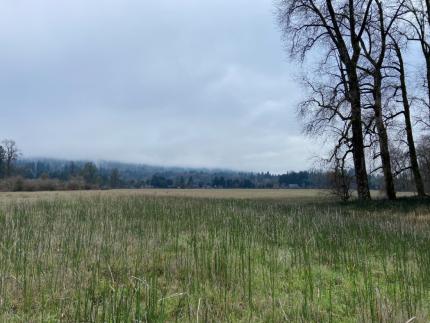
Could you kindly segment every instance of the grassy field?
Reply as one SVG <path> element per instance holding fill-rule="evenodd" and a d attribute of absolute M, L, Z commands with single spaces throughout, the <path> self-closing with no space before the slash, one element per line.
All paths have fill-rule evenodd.
<path fill-rule="evenodd" d="M 329 199 L 327 193 L 318 191 L 256 190 L 137 190 L 131 191 L 21 193 L 0 193 L 0 321 L 23 322 L 219 322 L 223 321 L 270 322 L 290 321 L 295 322 L 404 322 L 416 316 L 415 322 L 430 322 L 430 203 L 409 199 L 392 203 L 384 202 L 336 204 Z"/>
<path fill-rule="evenodd" d="M 308 189 L 216 189 L 127 189 L 125 190 L 105 190 L 77 191 L 60 191 L 38 192 L 0 192 L 0 202 L 9 202 L 12 200 L 32 200 L 47 199 L 70 198 L 110 196 L 120 197 L 121 196 L 179 197 L 203 198 L 218 199 L 299 199 L 328 197 L 329 191 Z M 374 192 L 375 196 L 379 193 Z"/>
<path fill-rule="evenodd" d="M 118 196 L 167 197 L 184 197 L 195 198 L 218 199 L 246 199 L 259 200 L 263 199 L 278 200 L 310 201 L 331 198 L 331 194 L 329 190 L 306 189 L 127 189 L 125 190 L 119 189 L 117 190 L 101 190 L 79 191 L 58 191 L 36 192 L 0 192 L 0 203 L 5 202 L 10 203 L 11 201 L 24 200 L 28 201 L 41 199 L 48 200 L 77 198 Z M 402 197 L 414 196 L 414 193 L 404 192 L 399 192 L 397 196 Z M 372 196 L 377 199 L 381 198 L 381 193 L 378 191 L 371 191 Z"/>

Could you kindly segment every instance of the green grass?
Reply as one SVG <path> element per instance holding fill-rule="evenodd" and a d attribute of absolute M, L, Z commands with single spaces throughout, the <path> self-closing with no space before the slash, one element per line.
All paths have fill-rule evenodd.
<path fill-rule="evenodd" d="M 211 321 L 276 322 L 288 320 L 294 322 L 404 322 L 414 316 L 416 323 L 430 321 L 430 203 L 408 199 L 393 203 L 382 202 L 337 204 L 324 199 L 311 203 L 309 199 L 284 200 L 220 199 L 181 197 L 163 197 L 109 194 L 105 195 L 81 195 L 69 198 L 25 200 L 19 199 L 3 203 L 0 208 L 0 321 L 87 322 L 204 322 Z"/>

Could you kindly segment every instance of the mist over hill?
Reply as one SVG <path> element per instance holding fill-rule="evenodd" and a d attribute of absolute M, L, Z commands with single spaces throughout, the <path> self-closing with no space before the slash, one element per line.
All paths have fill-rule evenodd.
<path fill-rule="evenodd" d="M 92 189 L 127 188 L 272 188 L 330 188 L 330 173 L 320 170 L 309 170 L 279 174 L 248 172 L 222 169 L 172 167 L 166 167 L 142 164 L 125 163 L 113 161 L 90 161 L 78 160 L 74 161 L 48 158 L 27 158 L 17 160 L 14 170 L 14 178 L 20 178 L 19 183 L 9 184 L 9 190 Z M 379 189 L 379 177 L 373 177 L 371 182 L 374 189 Z"/>

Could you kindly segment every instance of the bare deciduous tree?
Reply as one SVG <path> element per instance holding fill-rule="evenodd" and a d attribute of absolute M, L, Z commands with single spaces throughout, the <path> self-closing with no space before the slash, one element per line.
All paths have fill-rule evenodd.
<path fill-rule="evenodd" d="M 349 200 L 352 197 L 351 190 L 352 177 L 343 163 L 341 159 L 336 159 L 334 162 L 333 169 L 329 176 L 330 176 L 330 180 L 332 188 L 331 193 L 340 199 L 345 202 Z"/>
<path fill-rule="evenodd" d="M 19 155 L 19 151 L 15 141 L 8 139 L 2 141 L 5 153 L 5 170 L 6 176 L 11 176 L 12 174 L 13 163 L 18 159 Z"/>
<path fill-rule="evenodd" d="M 409 15 L 403 21 L 410 26 L 411 33 L 407 33 L 408 40 L 418 42 L 425 62 L 425 88 L 427 99 L 422 101 L 427 106 L 428 112 L 428 117 L 421 121 L 427 126 L 430 127 L 430 0 L 408 0 L 405 2 L 401 1 L 400 5 L 404 6 L 408 11 Z"/>
<path fill-rule="evenodd" d="M 396 20 L 404 14 L 403 6 L 397 6 L 385 5 L 379 0 L 375 0 L 369 10 L 369 18 L 367 22 L 364 26 L 365 31 L 360 39 L 363 59 L 359 63 L 359 68 L 368 76 L 362 87 L 362 95 L 371 97 L 368 98 L 369 106 L 373 111 L 372 121 L 369 126 L 375 123 L 379 146 L 379 155 L 381 159 L 381 167 L 383 172 L 386 192 L 388 198 L 392 200 L 396 198 L 389 146 L 389 141 L 387 129 L 384 119 L 384 95 L 383 91 L 385 75 L 384 68 L 384 64 L 386 60 L 389 35 L 391 29 Z"/>
<path fill-rule="evenodd" d="M 425 196 L 425 189 L 419 165 L 416 147 L 413 132 L 411 108 L 410 100 L 408 92 L 408 88 L 406 80 L 406 76 L 405 65 L 403 55 L 403 51 L 406 47 L 406 40 L 401 36 L 405 33 L 396 30 L 389 33 L 390 42 L 389 46 L 391 51 L 394 53 L 393 58 L 390 63 L 390 68 L 396 72 L 395 75 L 396 80 L 394 87 L 394 92 L 393 96 L 396 100 L 396 101 L 401 103 L 403 108 L 400 112 L 404 118 L 404 128 L 408 150 L 409 162 L 414 179 L 416 189 L 418 196 L 423 197 Z M 400 96 L 398 100 L 396 96 Z"/>
<path fill-rule="evenodd" d="M 367 174 L 362 123 L 362 107 L 360 87 L 360 73 L 358 64 L 362 51 L 360 41 L 365 31 L 365 27 L 368 22 L 372 0 L 281 0 L 278 4 L 278 12 L 279 22 L 285 37 L 288 41 L 288 48 L 293 57 L 299 57 L 303 60 L 314 47 L 318 46 L 319 49 L 324 49 L 324 54 L 319 56 L 323 64 L 335 65 L 335 73 L 343 88 L 344 99 L 340 99 L 339 102 L 347 102 L 348 112 L 344 121 L 347 132 L 346 137 L 352 153 L 356 179 L 358 195 L 359 199 L 370 199 L 370 194 Z M 320 106 L 321 110 L 337 114 L 338 103 L 330 104 L 328 108 L 324 105 Z M 341 138 L 341 142 L 345 139 Z"/>
<path fill-rule="evenodd" d="M 417 145 L 417 154 L 418 158 L 421 168 L 423 176 L 423 180 L 428 190 L 429 188 L 430 190 L 430 137 L 429 135 L 425 135 L 420 138 L 420 139 Z"/>
<path fill-rule="evenodd" d="M 6 152 L 3 146 L 0 145 L 0 178 L 3 178 L 5 175 L 5 166 L 6 156 Z"/>

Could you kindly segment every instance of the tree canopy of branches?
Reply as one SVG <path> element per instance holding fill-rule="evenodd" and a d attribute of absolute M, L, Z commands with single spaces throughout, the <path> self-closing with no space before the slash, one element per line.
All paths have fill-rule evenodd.
<path fill-rule="evenodd" d="M 303 61 L 308 54 L 317 57 L 327 67 L 330 73 L 328 89 L 323 87 L 323 91 L 328 94 L 328 100 L 306 101 L 316 117 L 315 122 L 317 128 L 334 127 L 340 138 L 333 152 L 334 157 L 338 152 L 338 147 L 346 145 L 345 154 L 340 158 L 345 159 L 347 154 L 352 153 L 355 172 L 358 195 L 360 199 L 370 199 L 364 148 L 364 140 L 362 122 L 362 99 L 360 89 L 360 72 L 358 64 L 362 51 L 360 42 L 367 26 L 372 0 L 344 1 L 320 0 L 282 0 L 278 5 L 279 21 L 284 33 L 290 53 L 293 57 L 298 57 Z M 318 46 L 319 54 L 311 51 Z M 317 91 L 321 92 L 321 85 Z M 320 113 L 320 109 L 325 111 Z"/>
<path fill-rule="evenodd" d="M 427 72 L 426 83 L 428 98 L 426 106 L 430 108 L 430 51 L 428 30 L 430 26 L 430 16 L 429 1 L 409 0 L 382 1 L 378 0 L 279 0 L 277 4 L 278 20 L 287 50 L 292 58 L 301 61 L 303 68 L 303 84 L 308 94 L 299 106 L 299 115 L 304 121 L 305 132 L 311 135 L 324 136 L 332 146 L 326 161 L 338 175 L 351 166 L 354 170 L 358 197 L 363 200 L 370 199 L 368 173 L 382 170 L 386 195 L 390 199 L 396 199 L 395 179 L 401 172 L 412 171 L 418 195 L 424 196 L 425 192 L 416 150 L 413 133 L 412 101 L 409 95 L 404 55 L 409 42 L 420 42 Z M 398 154 L 399 147 L 406 143 L 407 163 L 397 168 L 401 163 L 393 158 L 404 154 Z"/>
<path fill-rule="evenodd" d="M 2 141 L 2 146 L 0 146 L 0 164 L 2 168 L 2 171 L 1 171 L 4 176 L 11 176 L 12 174 L 14 161 L 15 163 L 19 156 L 19 151 L 15 142 L 15 141 L 8 139 L 6 139 Z"/>

